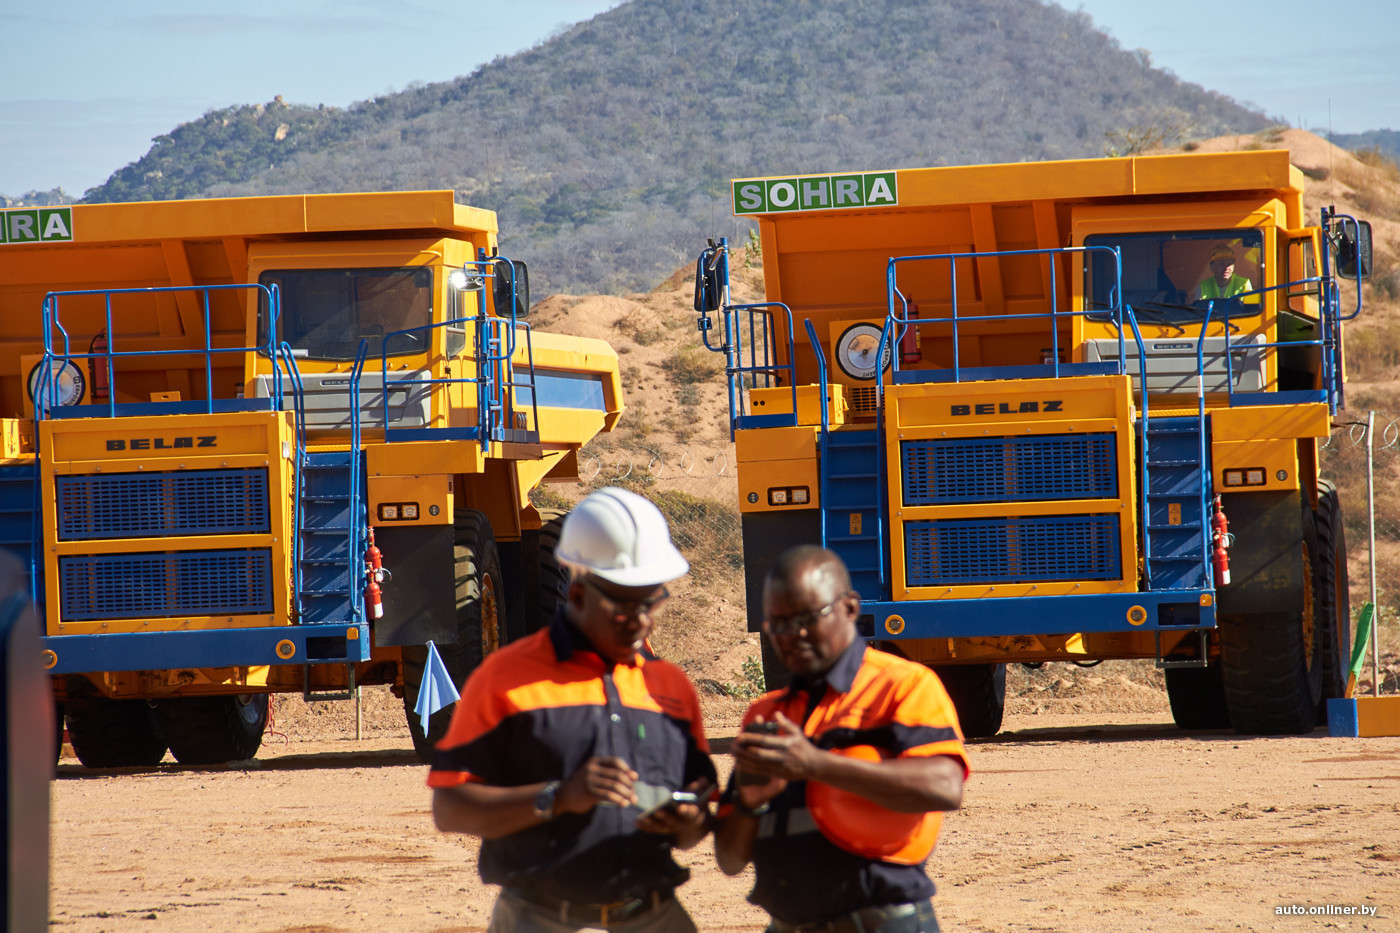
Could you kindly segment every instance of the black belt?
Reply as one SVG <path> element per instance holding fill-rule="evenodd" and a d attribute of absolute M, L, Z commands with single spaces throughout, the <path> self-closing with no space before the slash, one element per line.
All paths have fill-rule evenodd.
<path fill-rule="evenodd" d="M 654 891 L 647 895 L 606 904 L 585 903 L 564 899 L 536 890 L 506 888 L 507 893 L 527 903 L 548 911 L 562 923 L 584 926 L 605 926 L 626 921 L 646 912 L 656 910 L 674 898 L 674 889 L 669 889 Z"/>
<path fill-rule="evenodd" d="M 922 909 L 931 913 L 931 902 L 927 899 L 920 902 L 877 906 L 864 908 L 823 921 L 794 925 L 773 918 L 768 928 L 769 933 L 873 933 L 892 920 L 916 915 Z"/>

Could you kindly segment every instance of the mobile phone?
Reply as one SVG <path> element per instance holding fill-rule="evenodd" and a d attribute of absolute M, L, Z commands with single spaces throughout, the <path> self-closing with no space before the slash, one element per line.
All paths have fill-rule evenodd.
<path fill-rule="evenodd" d="M 779 725 L 777 721 L 758 722 L 754 721 L 744 726 L 743 731 L 747 733 L 770 735 L 776 735 L 779 731 Z M 766 784 L 772 779 L 767 776 L 754 774 L 739 770 L 734 775 L 735 783 L 741 786 L 754 786 Z"/>
<path fill-rule="evenodd" d="M 699 802 L 699 795 L 693 792 L 677 790 L 671 793 L 670 797 L 665 797 L 660 801 L 642 812 L 636 819 L 641 820 L 645 819 L 663 810 L 672 809 L 682 804 L 693 804 Z"/>
<path fill-rule="evenodd" d="M 743 732 L 773 735 L 779 733 L 779 725 L 777 721 L 758 722 L 754 721 L 743 727 Z"/>

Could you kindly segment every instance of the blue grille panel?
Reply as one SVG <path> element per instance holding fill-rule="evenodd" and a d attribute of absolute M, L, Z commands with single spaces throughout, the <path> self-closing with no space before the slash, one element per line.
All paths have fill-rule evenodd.
<path fill-rule="evenodd" d="M 1118 491 L 1115 435 L 1104 434 L 966 438 L 902 442 L 903 500 L 906 506 L 981 502 L 1094 498 L 1117 498 Z"/>
<path fill-rule="evenodd" d="M 1118 519 L 1114 514 L 910 522 L 904 525 L 907 586 L 1111 579 L 1120 578 L 1120 543 Z"/>
<path fill-rule="evenodd" d="M 163 536 L 268 533 L 270 525 L 266 469 L 65 476 L 57 477 L 58 533 L 59 540 L 108 539 Z"/>
<path fill-rule="evenodd" d="M 71 621 L 211 615 L 267 614 L 272 612 L 272 562 L 269 550 L 221 550 L 166 553 L 60 557 L 59 566 L 62 619 Z"/>

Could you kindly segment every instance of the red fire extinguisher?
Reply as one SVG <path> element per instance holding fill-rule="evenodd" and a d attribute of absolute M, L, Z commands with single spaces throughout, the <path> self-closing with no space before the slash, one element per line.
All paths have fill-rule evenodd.
<path fill-rule="evenodd" d="M 92 401 L 97 402 L 107 401 L 109 397 L 108 371 L 106 358 L 98 360 L 98 355 L 105 355 L 108 350 L 107 335 L 105 331 L 95 335 L 89 347 L 88 366 L 90 379 L 92 386 Z"/>
<path fill-rule="evenodd" d="M 914 322 L 919 316 L 918 305 L 911 300 L 908 304 L 907 317 L 910 321 L 905 327 L 900 339 L 901 364 L 919 363 L 922 359 L 921 340 L 917 326 Z"/>
<path fill-rule="evenodd" d="M 364 556 L 367 581 L 364 594 L 364 599 L 368 618 L 377 620 L 383 617 L 381 582 L 384 576 L 381 551 L 375 546 L 373 529 L 371 526 L 368 530 L 368 546 Z"/>
<path fill-rule="evenodd" d="M 1214 511 L 1211 524 L 1213 547 L 1212 558 L 1216 587 L 1227 586 L 1231 582 L 1227 549 L 1230 543 L 1230 536 L 1228 532 L 1228 522 L 1224 512 L 1220 495 L 1215 495 L 1214 500 Z"/>

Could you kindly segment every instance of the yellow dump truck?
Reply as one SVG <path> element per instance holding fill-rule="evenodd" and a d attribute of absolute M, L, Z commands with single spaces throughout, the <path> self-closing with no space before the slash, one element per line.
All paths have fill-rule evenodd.
<path fill-rule="evenodd" d="M 935 667 L 947 685 L 969 736 L 993 734 L 1002 724 L 1006 663 L 1152 658 L 1164 669 L 1173 715 L 1182 727 L 1228 727 L 1247 733 L 1303 733 L 1319 721 L 1324 698 L 1340 695 L 1350 636 L 1343 526 L 1335 488 L 1318 475 L 1317 449 L 1343 404 L 1342 325 L 1360 311 L 1360 294 L 1343 302 L 1337 277 L 1365 276 L 1370 262 L 1370 226 L 1326 209 L 1312 226 L 1304 218 L 1301 175 L 1281 150 L 740 179 L 733 182 L 734 213 L 757 219 L 763 259 L 766 301 L 734 305 L 728 298 L 728 244 L 712 241 L 697 264 L 696 307 L 705 344 L 725 355 L 742 511 L 750 629 L 761 629 L 761 577 L 775 553 L 790 542 L 818 542 L 842 554 L 863 602 L 862 631 L 879 646 Z M 783 676 L 764 645 L 770 683 Z"/>
<path fill-rule="evenodd" d="M 271 693 L 297 691 L 312 699 L 347 698 L 358 685 L 389 684 L 400 690 L 419 753 L 445 729 L 451 708 L 435 713 L 425 734 L 416 711 L 431 642 L 458 684 L 487 651 L 548 621 L 563 584 L 551 554 L 558 518 L 538 513 L 527 496 L 541 482 L 576 480 L 578 447 L 614 424 L 623 409 L 616 354 L 605 342 L 533 332 L 528 322 L 528 269 L 497 254 L 496 215 L 455 203 L 452 191 L 271 197 L 62 207 L 0 212 L 0 542 L 29 564 L 33 599 L 44 619 L 43 664 L 53 677 L 74 749 L 87 766 L 151 765 L 170 750 L 181 763 L 211 763 L 250 757 L 261 742 Z"/>

